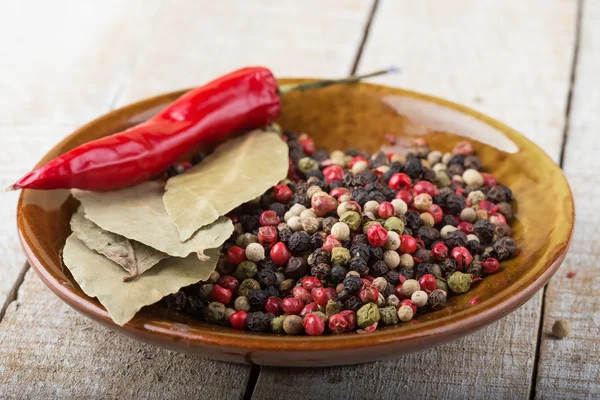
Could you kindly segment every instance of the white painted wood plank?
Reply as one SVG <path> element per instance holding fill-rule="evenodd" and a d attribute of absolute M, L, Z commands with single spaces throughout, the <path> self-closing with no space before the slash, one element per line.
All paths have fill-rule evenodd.
<path fill-rule="evenodd" d="M 18 301 L 11 303 L 0 328 L 0 398 L 34 398 L 43 399 L 66 398 L 165 399 L 222 399 L 242 399 L 249 376 L 247 366 L 210 361 L 157 348 L 119 335 L 76 313 L 48 290 L 31 269 L 27 275 Z"/>
<path fill-rule="evenodd" d="M 451 2 L 381 0 L 359 67 L 363 72 L 389 64 L 399 65 L 403 73 L 379 78 L 379 82 L 400 86 L 437 95 L 474 107 L 515 127 L 537 143 L 555 160 L 559 159 L 570 73 L 571 58 L 574 50 L 577 6 L 576 1 L 538 0 L 525 6 L 518 0 L 500 2 L 473 0 L 463 0 Z M 539 293 L 516 312 L 492 326 L 468 337 L 435 349 L 407 356 L 396 360 L 343 368 L 338 370 L 298 371 L 263 369 L 255 390 L 255 399 L 284 397 L 294 399 L 318 397 L 326 393 L 338 393 L 347 398 L 387 398 L 400 395 L 404 398 L 529 398 L 540 314 L 541 297 Z"/>
<path fill-rule="evenodd" d="M 597 265 L 600 254 L 600 217 L 598 213 L 598 199 L 600 195 L 600 179 L 596 173 L 600 168 L 598 156 L 600 141 L 598 133 L 600 129 L 600 92 L 596 89 L 600 83 L 600 26 L 596 23 L 600 18 L 600 3 L 593 1 L 585 1 L 582 17 L 582 28 L 579 53 L 564 163 L 564 167 L 575 197 L 577 221 L 572 245 L 563 265 L 547 288 L 542 340 L 537 378 L 536 399 L 587 399 L 598 398 L 600 391 L 600 297 L 597 292 L 600 285 L 600 270 Z M 547 335 L 556 319 L 566 319 L 571 325 L 571 334 L 561 341 Z M 576 274 L 571 278 L 567 277 L 569 272 Z"/>

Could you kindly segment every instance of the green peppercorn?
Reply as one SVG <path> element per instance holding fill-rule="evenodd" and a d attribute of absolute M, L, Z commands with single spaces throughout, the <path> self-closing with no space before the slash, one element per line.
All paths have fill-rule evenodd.
<path fill-rule="evenodd" d="M 296 280 L 290 279 L 285 279 L 285 280 L 281 282 L 279 286 L 279 290 L 282 292 L 286 292 L 290 290 L 294 287 L 295 281 Z"/>
<path fill-rule="evenodd" d="M 396 217 L 391 217 L 386 220 L 384 224 L 384 228 L 389 231 L 392 231 L 397 233 L 400 235 L 404 232 L 405 226 L 404 222 L 398 218 Z"/>
<path fill-rule="evenodd" d="M 247 297 L 251 292 L 257 289 L 260 289 L 260 285 L 259 282 L 253 279 L 249 278 L 243 280 L 239 286 L 238 291 L 238 295 Z"/>
<path fill-rule="evenodd" d="M 439 169 L 436 173 L 436 183 L 438 187 L 446 187 L 450 186 L 451 182 L 450 178 L 447 172 L 444 170 Z"/>
<path fill-rule="evenodd" d="M 360 328 L 365 328 L 370 326 L 374 324 L 380 320 L 380 315 L 378 307 L 375 303 L 367 303 L 360 308 L 357 313 L 357 323 Z"/>
<path fill-rule="evenodd" d="M 248 298 L 245 296 L 240 296 L 236 298 L 234 302 L 234 306 L 235 310 L 240 311 L 245 311 L 247 312 L 251 309 L 250 304 Z"/>
<path fill-rule="evenodd" d="M 258 270 L 256 265 L 254 262 L 246 260 L 246 261 L 241 262 L 238 266 L 236 270 L 235 275 L 238 280 L 243 280 L 247 278 L 252 278 L 257 274 Z"/>
<path fill-rule="evenodd" d="M 432 264 L 431 269 L 431 273 L 434 277 L 438 278 L 442 278 L 443 276 L 443 272 L 439 264 Z"/>
<path fill-rule="evenodd" d="M 286 317 L 285 315 L 281 315 L 276 317 L 271 320 L 270 325 L 271 331 L 275 333 L 284 333 L 283 325 Z"/>
<path fill-rule="evenodd" d="M 297 315 L 286 315 L 283 324 L 283 329 L 286 334 L 291 335 L 296 335 L 300 334 L 303 330 L 303 318 Z"/>
<path fill-rule="evenodd" d="M 368 221 L 363 224 L 363 233 L 366 234 L 367 234 L 368 229 L 372 226 L 376 224 L 379 225 L 381 225 L 380 222 L 376 221 Z"/>
<path fill-rule="evenodd" d="M 330 315 L 336 314 L 342 311 L 343 309 L 342 304 L 339 302 L 330 299 L 327 303 L 325 312 L 328 317 L 332 316 Z"/>
<path fill-rule="evenodd" d="M 253 243 L 259 243 L 258 238 L 257 236 L 250 233 L 244 233 L 236 238 L 236 245 L 244 249 L 250 244 Z"/>
<path fill-rule="evenodd" d="M 362 223 L 362 218 L 360 214 L 358 212 L 354 211 L 345 211 L 340 218 L 340 221 L 345 223 L 350 229 L 352 231 L 359 229 Z"/>
<path fill-rule="evenodd" d="M 386 306 L 388 307 L 379 308 L 380 319 L 383 325 L 392 325 L 398 323 L 398 317 L 396 309 L 394 306 Z"/>
<path fill-rule="evenodd" d="M 207 307 L 204 308 L 204 313 L 205 319 L 209 322 L 216 323 L 220 323 L 223 319 L 226 311 L 226 307 L 222 303 L 218 302 L 210 302 Z"/>
<path fill-rule="evenodd" d="M 316 171 L 319 169 L 319 165 L 317 161 L 309 157 L 302 157 L 298 162 L 298 168 L 302 173 L 306 175 L 310 172 L 312 171 Z"/>
<path fill-rule="evenodd" d="M 335 247 L 332 249 L 331 256 L 331 260 L 333 265 L 339 265 L 346 266 L 351 258 L 351 256 L 349 250 L 343 247 Z"/>
<path fill-rule="evenodd" d="M 459 271 L 455 271 L 449 278 L 447 282 L 450 289 L 455 293 L 459 294 L 466 293 L 470 288 L 472 281 L 472 274 L 465 274 Z"/>
<path fill-rule="evenodd" d="M 441 278 L 437 278 L 437 289 L 444 290 L 442 291 L 448 292 L 449 289 L 446 280 L 445 280 Z"/>

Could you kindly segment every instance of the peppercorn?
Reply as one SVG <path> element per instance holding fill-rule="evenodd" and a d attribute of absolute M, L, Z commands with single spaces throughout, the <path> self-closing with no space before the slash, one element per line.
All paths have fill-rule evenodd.
<path fill-rule="evenodd" d="M 570 326 L 568 322 L 568 321 L 561 319 L 555 321 L 552 327 L 552 334 L 556 337 L 560 339 L 562 339 L 568 336 L 570 332 Z"/>
<path fill-rule="evenodd" d="M 372 265 L 369 269 L 372 276 L 379 277 L 384 275 L 388 272 L 388 268 L 385 262 L 381 260 L 379 260 L 372 264 Z"/>
<path fill-rule="evenodd" d="M 434 310 L 439 310 L 445 307 L 447 298 L 446 294 L 443 290 L 439 289 L 436 289 L 429 294 L 427 303 L 429 307 L 430 307 Z"/>
<path fill-rule="evenodd" d="M 307 232 L 299 231 L 293 233 L 288 242 L 288 248 L 295 254 L 300 254 L 306 252 L 310 250 L 310 236 Z"/>
<path fill-rule="evenodd" d="M 348 293 L 353 294 L 357 294 L 363 286 L 363 282 L 361 278 L 353 275 L 349 275 L 343 280 L 344 288 Z"/>
<path fill-rule="evenodd" d="M 295 283 L 294 279 L 284 279 L 279 285 L 279 291 L 283 293 L 287 292 L 293 288 Z"/>
<path fill-rule="evenodd" d="M 426 305 L 428 301 L 428 294 L 424 291 L 420 290 L 415 292 L 411 295 L 411 301 L 417 305 L 417 307 L 422 307 Z"/>
<path fill-rule="evenodd" d="M 243 261 L 237 266 L 236 270 L 235 275 L 238 280 L 243 280 L 247 278 L 251 278 L 255 276 L 258 271 L 257 267 L 255 263 L 251 261 Z"/>
<path fill-rule="evenodd" d="M 379 308 L 380 320 L 383 325 L 392 325 L 398 323 L 398 317 L 396 309 L 394 306 L 389 306 L 385 307 Z"/>
<path fill-rule="evenodd" d="M 459 215 L 462 210 L 466 207 L 466 202 L 464 198 L 463 197 L 456 194 L 451 194 L 446 197 L 446 205 L 448 209 L 452 214 Z"/>
<path fill-rule="evenodd" d="M 512 234 L 512 230 L 508 224 L 498 224 L 495 229 L 495 233 L 498 238 L 501 238 L 506 236 L 510 236 Z"/>
<path fill-rule="evenodd" d="M 390 270 L 392 271 L 388 271 L 384 277 L 388 283 L 392 284 L 393 285 L 397 284 L 399 280 L 399 273 L 395 270 Z"/>
<path fill-rule="evenodd" d="M 448 278 L 447 283 L 449 287 L 454 293 L 459 294 L 466 293 L 470 288 L 472 281 L 472 275 L 463 273 L 459 271 L 456 271 Z"/>
<path fill-rule="evenodd" d="M 495 228 L 493 224 L 486 220 L 478 220 L 473 226 L 474 234 L 478 236 L 482 244 L 486 244 L 490 243 L 493 239 Z"/>
<path fill-rule="evenodd" d="M 488 218 L 488 212 L 480 209 L 476 211 L 476 221 L 483 220 L 487 220 Z"/>
<path fill-rule="evenodd" d="M 324 263 L 321 263 L 313 267 L 311 267 L 311 275 L 312 275 L 322 280 L 324 280 L 329 277 L 331 268 L 328 264 Z"/>
<path fill-rule="evenodd" d="M 263 311 L 252 312 L 248 313 L 247 320 L 248 329 L 252 331 L 259 332 L 266 332 L 270 330 L 270 326 L 271 320 L 275 317 L 271 314 L 262 312 Z"/>
<path fill-rule="evenodd" d="M 297 279 L 307 274 L 309 269 L 309 265 L 303 257 L 291 257 L 286 264 L 284 271 L 285 275 L 291 278 L 295 278 Z"/>
<path fill-rule="evenodd" d="M 471 274 L 474 277 L 478 278 L 482 276 L 483 274 L 483 267 L 481 261 L 473 260 L 467 267 L 465 271 L 467 274 Z"/>
<path fill-rule="evenodd" d="M 279 334 L 284 333 L 283 325 L 285 320 L 288 317 L 285 315 L 281 315 L 274 318 L 270 321 L 270 328 L 272 332 Z"/>
<path fill-rule="evenodd" d="M 474 223 L 476 220 L 476 212 L 473 208 L 469 207 L 465 207 L 460 213 L 460 219 L 467 222 Z"/>
<path fill-rule="evenodd" d="M 384 251 L 382 247 L 369 246 L 369 262 L 373 263 L 379 260 L 383 260 Z"/>
<path fill-rule="evenodd" d="M 463 172 L 462 177 L 467 186 L 478 187 L 483 185 L 484 181 L 483 177 L 479 172 L 478 170 L 474 169 L 467 169 Z"/>
<path fill-rule="evenodd" d="M 347 265 L 351 258 L 350 252 L 346 248 L 342 247 L 336 247 L 332 249 L 331 256 L 331 260 L 332 264 L 337 265 Z"/>
<path fill-rule="evenodd" d="M 248 296 L 253 290 L 260 289 L 260 284 L 256 280 L 249 278 L 245 278 L 241 283 L 238 289 L 238 295 L 243 296 Z"/>
<path fill-rule="evenodd" d="M 303 230 L 309 234 L 313 234 L 319 230 L 319 223 L 316 217 L 307 217 L 302 220 L 302 224 Z M 305 210 L 308 211 L 310 210 Z"/>
<path fill-rule="evenodd" d="M 185 305 L 184 312 L 195 317 L 200 317 L 205 307 L 205 305 L 199 297 L 191 295 L 187 297 L 187 300 Z"/>
<path fill-rule="evenodd" d="M 346 211 L 341 215 L 339 224 L 343 223 L 348 229 L 348 238 L 350 231 L 354 231 L 359 229 L 361 225 L 362 221 L 361 215 L 356 211 Z M 337 231 L 336 235 L 344 236 L 345 230 L 343 232 Z M 332 228 L 332 234 L 333 232 L 333 226 Z M 339 227 L 342 228 L 344 227 Z"/>
<path fill-rule="evenodd" d="M 420 215 L 418 212 L 414 211 L 408 211 L 405 215 L 406 219 L 405 224 L 405 226 L 407 226 L 414 231 L 417 231 L 418 229 L 421 225 Z"/>
<path fill-rule="evenodd" d="M 310 207 L 311 203 L 309 198 L 306 194 L 302 194 L 298 192 L 293 195 L 291 200 L 290 202 L 295 204 L 304 206 L 305 207 Z"/>
<path fill-rule="evenodd" d="M 299 160 L 298 160 L 297 164 L 299 171 L 305 175 L 307 175 L 310 171 L 314 171 L 319 169 L 319 165 L 317 161 L 309 157 L 304 157 Z"/>
<path fill-rule="evenodd" d="M 222 303 L 218 302 L 210 302 L 207 307 L 204 308 L 204 315 L 205 319 L 209 322 L 216 323 L 220 323 L 223 319 L 225 315 L 226 307 Z"/>
<path fill-rule="evenodd" d="M 317 232 L 310 236 L 310 246 L 312 249 L 316 249 L 322 247 L 325 239 L 325 233 L 323 232 Z"/>
<path fill-rule="evenodd" d="M 501 261 L 510 257 L 516 252 L 516 245 L 513 239 L 509 237 L 502 237 L 494 243 L 493 248 L 497 255 L 497 259 Z"/>
<path fill-rule="evenodd" d="M 248 296 L 248 300 L 251 306 L 255 308 L 259 308 L 263 307 L 267 299 L 267 296 L 264 290 L 258 289 L 256 289 L 251 292 L 250 292 Z"/>
<path fill-rule="evenodd" d="M 419 158 L 409 155 L 406 159 L 403 169 L 408 176 L 413 179 L 418 178 L 422 174 L 423 170 L 422 162 Z"/>
<path fill-rule="evenodd" d="M 350 229 L 349 227 L 346 223 L 342 222 L 336 222 L 331 229 L 331 235 L 332 235 L 337 239 L 341 241 L 348 239 L 350 235 Z"/>
<path fill-rule="evenodd" d="M 343 281 L 348 271 L 346 268 L 340 265 L 335 265 L 331 268 L 330 272 L 331 282 L 335 284 Z"/>
<path fill-rule="evenodd" d="M 242 225 L 243 229 L 247 232 L 251 232 L 259 228 L 260 225 L 259 220 L 259 216 L 255 215 L 252 215 L 246 214 L 241 216 L 239 220 Z"/>
<path fill-rule="evenodd" d="M 411 297 L 413 293 L 421 289 L 418 281 L 413 279 L 407 279 L 402 285 L 401 289 L 404 296 L 404 297 L 409 298 Z"/>
<path fill-rule="evenodd" d="M 477 205 L 482 201 L 486 200 L 486 195 L 480 190 L 474 190 L 469 192 L 467 196 L 467 200 L 471 205 L 472 206 Z M 475 218 L 473 219 L 476 219 L 476 215 L 475 213 Z"/>
<path fill-rule="evenodd" d="M 499 202 L 501 203 L 497 204 L 498 208 L 498 212 L 503 215 L 506 219 L 507 221 L 513 218 L 514 215 L 512 207 L 509 203 L 505 202 Z"/>
<path fill-rule="evenodd" d="M 413 310 L 410 306 L 406 305 L 403 305 L 398 308 L 397 315 L 399 320 L 403 322 L 407 322 L 411 320 L 412 319 L 414 314 Z"/>
<path fill-rule="evenodd" d="M 400 256 L 396 251 L 392 250 L 389 250 L 384 252 L 384 262 L 388 269 L 393 269 L 397 268 L 400 263 Z"/>
<path fill-rule="evenodd" d="M 256 280 L 264 287 L 275 285 L 277 280 L 277 277 L 274 271 L 269 269 L 263 269 L 258 272 L 256 276 Z"/>
<path fill-rule="evenodd" d="M 271 286 L 269 286 L 266 288 L 264 290 L 268 298 L 269 297 L 278 297 L 280 296 L 280 292 L 277 286 L 273 285 Z"/>
<path fill-rule="evenodd" d="M 446 280 L 437 278 L 437 289 L 443 290 L 446 294 L 449 290 Z"/>
<path fill-rule="evenodd" d="M 357 312 L 357 323 L 360 328 L 366 328 L 374 324 L 380 320 L 380 315 L 379 310 L 376 304 L 372 303 L 368 303 L 359 308 Z"/>
<path fill-rule="evenodd" d="M 253 243 L 258 243 L 258 238 L 257 236 L 250 233 L 244 233 L 236 238 L 236 245 L 244 249 L 250 244 Z"/>
<path fill-rule="evenodd" d="M 414 257 L 409 254 L 402 254 L 400 257 L 400 262 L 399 266 L 404 269 L 412 269 L 414 266 Z"/>
<path fill-rule="evenodd" d="M 426 247 L 430 247 L 433 243 L 441 238 L 440 233 L 437 229 L 425 226 L 421 226 L 418 230 L 418 235 L 421 239 L 422 240 Z"/>
<path fill-rule="evenodd" d="M 285 333 L 291 335 L 297 335 L 301 333 L 303 329 L 303 318 L 296 315 L 288 315 L 284 317 L 282 329 Z"/>
<path fill-rule="evenodd" d="M 467 235 L 463 232 L 459 230 L 455 230 L 447 234 L 447 239 L 446 237 L 445 243 L 449 249 L 453 249 L 457 247 L 465 247 L 467 244 Z"/>
<path fill-rule="evenodd" d="M 326 305 L 325 312 L 325 313 L 329 318 L 333 315 L 338 313 L 342 311 L 343 307 L 341 303 L 338 301 L 333 300 L 329 299 Z"/>

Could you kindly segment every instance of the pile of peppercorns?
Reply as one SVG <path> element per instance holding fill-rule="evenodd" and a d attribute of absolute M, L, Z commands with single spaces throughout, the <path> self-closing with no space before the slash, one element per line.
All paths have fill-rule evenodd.
<path fill-rule="evenodd" d="M 257 200 L 240 206 L 229 215 L 235 225 L 235 232 L 225 245 L 216 270 L 207 281 L 183 289 L 163 300 L 167 306 L 212 323 L 231 325 L 234 329 L 276 333 L 320 335 L 327 331 L 337 334 L 350 331 L 371 332 L 379 326 L 409 321 L 417 315 L 445 307 L 448 294 L 466 293 L 474 282 L 499 270 L 499 262 L 512 256 L 517 249 L 507 222 L 513 218 L 511 189 L 498 183 L 492 174 L 481 172 L 482 164 L 468 142 L 459 143 L 450 154 L 431 150 L 420 140 L 408 155 L 376 153 L 371 155 L 357 150 L 328 152 L 321 149 L 316 150 L 312 139 L 305 134 L 284 133 L 283 138 L 289 145 L 290 164 L 288 179 L 265 193 Z"/>

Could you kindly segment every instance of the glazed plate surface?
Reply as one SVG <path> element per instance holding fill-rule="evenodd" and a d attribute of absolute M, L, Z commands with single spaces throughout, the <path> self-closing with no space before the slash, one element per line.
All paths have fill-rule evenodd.
<path fill-rule="evenodd" d="M 385 142 L 384 135 L 425 138 L 431 148 L 449 152 L 458 141 L 469 139 L 489 172 L 514 192 L 516 217 L 512 224 L 513 236 L 519 248 L 518 256 L 502 264 L 499 272 L 486 278 L 465 295 L 451 297 L 445 309 L 421 316 L 408 323 L 382 328 L 368 334 L 350 333 L 336 336 L 300 337 L 242 332 L 193 320 L 186 316 L 157 306 L 146 307 L 122 328 L 114 324 L 98 301 L 85 295 L 61 263 L 61 250 L 70 231 L 69 221 L 78 204 L 66 190 L 44 191 L 23 190 L 19 200 L 17 218 L 20 238 L 28 260 L 46 285 L 65 302 L 83 314 L 119 332 L 158 346 L 219 360 L 281 366 L 322 366 L 361 363 L 399 356 L 405 353 L 418 351 L 464 336 L 509 314 L 529 299 L 548 282 L 564 258 L 570 242 L 574 221 L 574 203 L 569 186 L 559 167 L 539 148 L 514 130 L 492 119 L 467 108 L 444 100 L 396 88 L 362 83 L 284 95 L 283 112 L 278 121 L 284 129 L 310 133 L 318 146 L 329 150 L 354 148 L 375 151 Z M 138 102 L 107 114 L 81 128 L 59 143 L 40 161 L 39 165 L 85 142 L 114 133 L 147 119 L 184 92 L 173 92 Z M 282 84 L 295 83 L 301 80 L 281 79 Z"/>

